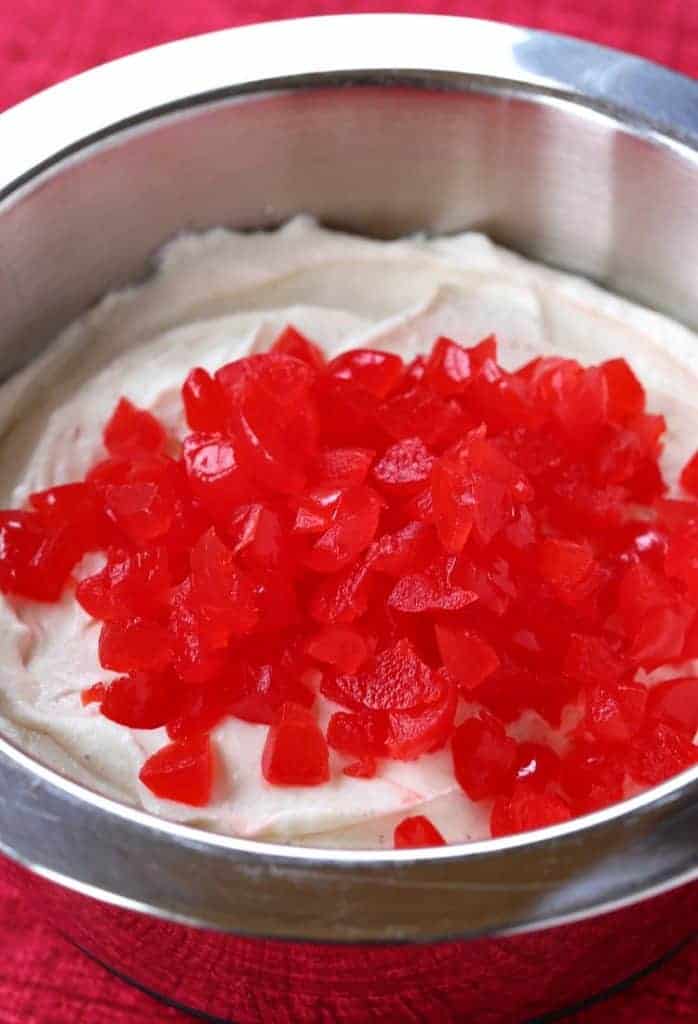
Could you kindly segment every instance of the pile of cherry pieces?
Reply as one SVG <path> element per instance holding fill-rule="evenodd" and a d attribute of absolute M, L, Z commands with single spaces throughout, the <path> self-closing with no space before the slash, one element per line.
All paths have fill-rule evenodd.
<path fill-rule="evenodd" d="M 511 373 L 499 367 L 494 336 L 467 350 L 446 337 L 408 364 L 391 352 L 353 349 L 328 362 L 320 348 L 289 326 L 267 353 L 233 361 L 213 374 L 196 367 L 183 383 L 182 396 L 190 433 L 179 444 L 152 415 L 122 397 L 104 429 L 105 457 L 81 480 L 31 495 L 27 508 L 0 512 L 0 587 L 6 595 L 56 603 L 67 588 L 100 625 L 99 662 L 119 677 L 91 685 L 82 696 L 115 723 L 140 730 L 165 727 L 170 741 L 145 762 L 139 778 L 156 796 L 202 807 L 211 800 L 216 768 L 209 734 L 227 715 L 268 727 L 260 771 L 270 786 L 317 786 L 330 781 L 329 747 L 341 756 L 345 775 L 370 780 L 385 759 L 412 760 L 447 747 L 463 794 L 491 809 L 491 833 L 497 836 L 557 823 L 617 801 L 629 790 L 657 784 L 698 761 L 698 681 L 681 670 L 698 652 L 698 457 L 693 456 L 680 477 L 686 498 L 670 499 L 658 465 L 665 419 L 646 412 L 643 387 L 620 357 L 587 369 L 572 359 L 540 357 Z M 439 845 L 445 840 L 422 815 L 404 820 L 394 833 L 397 847 Z M 507 729 L 525 713 L 540 717 L 560 743 L 517 742 Z M 105 553 L 105 567 L 75 584 L 73 569 L 92 550 Z M 323 733 L 314 711 L 317 689 L 338 707 Z M 665 681 L 647 680 L 660 667 Z"/>

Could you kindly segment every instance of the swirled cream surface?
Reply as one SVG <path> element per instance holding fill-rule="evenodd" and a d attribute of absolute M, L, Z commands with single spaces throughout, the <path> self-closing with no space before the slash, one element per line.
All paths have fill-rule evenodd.
<path fill-rule="evenodd" d="M 501 362 L 510 369 L 541 353 L 569 355 L 589 364 L 622 354 L 647 386 L 649 408 L 665 413 L 668 425 L 663 470 L 672 484 L 698 439 L 698 337 L 670 320 L 609 294 L 587 282 L 525 261 L 472 232 L 457 237 L 379 242 L 329 231 L 301 216 L 274 233 L 239 234 L 220 229 L 176 239 L 159 254 L 156 272 L 145 284 L 110 295 L 65 331 L 41 358 L 0 388 L 0 499 L 3 505 L 21 506 L 31 492 L 80 478 L 103 455 L 102 426 L 121 395 L 154 412 L 175 436 L 187 433 L 180 397 L 180 383 L 194 364 L 212 371 L 230 360 L 267 348 L 288 322 L 322 344 L 330 356 L 356 346 L 382 347 L 409 358 L 428 349 L 439 334 L 471 345 L 493 331 L 499 336 Z M 315 788 L 282 788 L 265 783 L 259 765 L 267 727 L 229 719 L 212 733 L 218 774 L 212 803 L 202 810 L 158 799 L 137 780 L 143 761 L 166 742 L 164 730 L 131 730 L 107 721 L 94 704 L 83 708 L 79 692 L 96 680 L 111 677 L 98 665 L 98 627 L 67 592 L 56 606 L 0 597 L 0 728 L 29 754 L 83 784 L 161 816 L 219 832 L 269 840 L 328 846 L 392 846 L 393 827 L 406 814 L 426 813 L 450 842 L 486 837 L 489 807 L 471 803 L 454 781 L 448 749 L 410 762 L 383 761 L 375 778 L 366 781 L 342 775 L 342 760 L 331 753 L 331 782 Z M 516 738 L 545 739 L 561 749 L 565 733 L 555 734 L 532 712 L 511 727 Z M 318 695 L 320 725 L 338 708 Z M 85 576 L 101 563 L 90 555 L 77 570 Z"/>

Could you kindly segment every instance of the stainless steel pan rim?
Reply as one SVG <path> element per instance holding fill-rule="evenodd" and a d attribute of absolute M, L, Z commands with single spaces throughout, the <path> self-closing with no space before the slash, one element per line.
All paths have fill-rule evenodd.
<path fill-rule="evenodd" d="M 604 113 L 638 129 L 653 133 L 666 144 L 685 144 L 694 151 L 698 143 L 698 107 L 695 83 L 686 77 L 629 54 L 563 36 L 475 19 L 430 15 L 366 14 L 295 19 L 221 31 L 159 46 L 98 67 L 48 89 L 0 115 L 0 200 L 36 173 L 90 142 L 158 115 L 203 102 L 248 91 L 361 81 L 376 84 L 420 80 L 433 87 L 435 78 L 446 88 L 512 88 L 547 93 Z"/>
<path fill-rule="evenodd" d="M 629 903 L 697 876 L 698 768 L 644 794 L 586 818 L 524 836 L 428 851 L 340 851 L 289 847 L 209 834 L 160 820 L 86 790 L 46 769 L 5 741 L 0 741 L 0 848 L 45 877 L 116 904 L 207 927 L 248 934 L 321 941 L 420 941 L 525 930 L 573 920 Z M 578 103 L 698 162 L 698 84 L 628 55 L 549 34 L 465 19 L 399 15 L 361 15 L 273 23 L 185 40 L 117 61 L 50 89 L 0 116 L 0 198 L 11 204 L 38 176 L 100 140 L 156 117 L 221 98 L 280 89 L 349 83 L 422 84 L 430 88 L 542 94 L 548 100 Z M 347 66 L 347 53 L 359 55 Z"/>

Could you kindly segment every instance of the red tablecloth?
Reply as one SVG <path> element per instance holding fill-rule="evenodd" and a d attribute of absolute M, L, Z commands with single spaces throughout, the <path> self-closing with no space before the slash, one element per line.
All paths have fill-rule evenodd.
<path fill-rule="evenodd" d="M 698 0 L 427 0 L 333 2 L 329 0 L 176 0 L 173 5 L 144 0 L 0 0 L 0 110 L 55 82 L 94 65 L 132 51 L 183 36 L 249 22 L 301 15 L 384 10 L 458 14 L 492 18 L 573 34 L 637 53 L 698 77 Z M 20 901 L 5 878 L 0 861 L 0 1024 L 156 1024 L 190 1019 L 177 1012 L 162 1007 L 110 975 L 65 943 L 41 918 L 39 909 Z M 698 942 L 686 947 L 666 964 L 603 1003 L 574 1015 L 570 1024 L 663 1024 L 698 1021 Z"/>

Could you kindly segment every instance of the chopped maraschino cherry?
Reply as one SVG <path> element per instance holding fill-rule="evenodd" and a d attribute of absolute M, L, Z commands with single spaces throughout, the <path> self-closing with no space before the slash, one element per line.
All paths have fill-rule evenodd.
<path fill-rule="evenodd" d="M 445 746 L 453 730 L 458 697 L 456 689 L 444 671 L 439 673 L 442 691 L 438 700 L 433 703 L 405 710 L 393 710 L 388 713 L 388 732 L 385 746 L 388 756 L 398 760 L 413 760 L 424 754 L 438 750 Z"/>
<path fill-rule="evenodd" d="M 683 469 L 681 475 L 681 484 L 685 491 L 695 497 L 698 497 L 698 452 L 696 452 Z"/>
<path fill-rule="evenodd" d="M 354 778 L 369 779 L 375 776 L 377 767 L 375 758 L 367 755 L 355 762 L 351 762 L 342 769 L 344 775 Z"/>
<path fill-rule="evenodd" d="M 72 569 L 84 552 L 80 537 L 69 527 L 46 527 L 35 513 L 9 510 L 0 512 L 0 590 L 7 594 L 50 603 L 57 601 L 61 595 Z"/>
<path fill-rule="evenodd" d="M 198 367 L 190 372 L 182 387 L 182 396 L 187 422 L 193 431 L 210 432 L 224 431 L 227 425 L 228 413 L 224 393 L 218 381 L 211 377 L 205 369 Z"/>
<path fill-rule="evenodd" d="M 369 649 L 367 642 L 360 632 L 348 626 L 328 626 L 312 638 L 308 643 L 307 649 L 309 654 L 319 662 L 335 667 L 339 671 L 345 673 L 353 673 L 357 671 L 368 657 Z"/>
<path fill-rule="evenodd" d="M 184 460 L 190 490 L 193 498 L 201 502 L 213 516 L 224 516 L 231 513 L 237 506 L 250 500 L 254 493 L 253 487 L 241 467 L 238 449 L 233 439 L 217 433 L 195 433 L 185 437 L 183 446 Z"/>
<path fill-rule="evenodd" d="M 502 724 L 492 715 L 484 713 L 480 716 L 467 718 L 454 732 L 452 744 L 454 773 L 458 782 L 467 795 L 474 800 L 492 798 L 507 790 L 513 780 L 516 760 L 516 744 L 507 734 Z"/>
<path fill-rule="evenodd" d="M 141 769 L 139 776 L 142 783 L 158 798 L 170 800 L 198 807 L 206 806 L 210 802 L 214 773 L 213 754 L 208 735 L 170 743 L 148 758 Z"/>
<path fill-rule="evenodd" d="M 373 468 L 373 477 L 379 487 L 389 494 L 408 496 L 422 490 L 429 482 L 434 458 L 419 437 L 404 439 L 391 446 Z"/>
<path fill-rule="evenodd" d="M 394 387 L 403 371 L 403 363 L 399 356 L 387 352 L 364 349 L 356 349 L 338 356 L 328 364 L 327 373 L 330 379 L 343 382 L 368 392 L 378 398 L 384 398 Z"/>
<path fill-rule="evenodd" d="M 321 370 L 326 362 L 324 354 L 320 347 L 308 339 L 291 325 L 288 325 L 282 332 L 275 341 L 271 351 L 294 357 L 306 363 L 317 370 Z"/>
<path fill-rule="evenodd" d="M 111 418 L 104 429 L 104 445 L 112 456 L 130 457 L 143 452 L 152 453 L 160 452 L 165 445 L 166 435 L 162 425 L 150 412 L 136 407 L 127 398 L 121 398 Z"/>
<path fill-rule="evenodd" d="M 494 836 L 542 827 L 621 799 L 632 787 L 653 785 L 697 762 L 698 682 L 686 670 L 698 651 L 698 453 L 690 459 L 679 478 L 685 495 L 668 495 L 658 464 L 666 422 L 645 409 L 645 390 L 623 357 L 590 368 L 560 356 L 535 358 L 514 373 L 500 367 L 493 335 L 469 349 L 444 336 L 407 366 L 393 353 L 357 348 L 327 360 L 320 347 L 289 324 L 266 353 L 235 360 L 213 372 L 194 366 L 181 387 L 189 434 L 172 438 L 154 414 L 122 397 L 103 430 L 106 454 L 82 479 L 35 492 L 22 510 L 0 510 L 0 589 L 14 601 L 73 602 L 98 623 L 101 666 L 121 675 L 112 681 L 90 679 L 81 699 L 95 713 L 131 729 L 165 728 L 172 742 L 147 760 L 140 777 L 156 796 L 200 806 L 210 799 L 213 770 L 209 734 L 229 715 L 268 731 L 260 771 L 269 785 L 322 785 L 330 778 L 330 749 L 337 773 L 369 780 L 387 763 L 438 755 L 469 799 L 488 802 Z M 396 829 L 396 846 L 435 845 L 443 840 L 427 819 L 409 817 Z M 540 736 L 541 720 L 564 735 L 560 745 L 515 741 L 514 735 Z M 313 709 L 318 690 L 332 704 L 324 732 Z M 80 560 L 91 551 L 103 557 L 85 573 Z M 658 669 L 665 681 L 648 685 L 646 673 Z"/>
<path fill-rule="evenodd" d="M 416 815 L 402 820 L 396 827 L 394 831 L 394 848 L 399 849 L 405 849 L 442 846 L 446 845 L 446 841 L 438 830 L 426 816 Z"/>
<path fill-rule="evenodd" d="M 166 725 L 178 711 L 181 697 L 176 679 L 169 675 L 163 674 L 137 672 L 117 679 L 107 685 L 99 697 L 101 714 L 118 724 L 140 729 L 153 729 Z"/>
<path fill-rule="evenodd" d="M 299 705 L 284 704 L 278 717 L 269 730 L 262 757 L 262 772 L 267 782 L 277 785 L 292 786 L 313 786 L 323 784 L 329 780 L 328 748 L 325 738 L 318 726 L 311 711 Z"/>
<path fill-rule="evenodd" d="M 320 451 L 317 456 L 313 465 L 313 475 L 324 484 L 340 488 L 362 484 L 365 480 L 376 454 L 372 449 L 358 448 L 327 448 Z"/>
<path fill-rule="evenodd" d="M 106 622 L 102 627 L 99 642 L 99 656 L 102 667 L 116 671 L 128 672 L 141 671 L 158 671 L 165 667 L 172 657 L 165 628 L 158 623 L 139 618 L 131 618 L 123 620 Z"/>
<path fill-rule="evenodd" d="M 404 710 L 435 702 L 439 698 L 441 691 L 438 680 L 431 668 L 420 659 L 409 640 L 401 639 L 393 647 L 382 650 L 361 673 L 353 675 L 342 675 L 325 680 L 325 693 L 349 708 L 383 710 Z"/>
<path fill-rule="evenodd" d="M 653 686 L 649 693 L 647 703 L 648 714 L 652 718 L 663 721 L 692 739 L 698 731 L 698 678 L 690 677 L 670 679 Z"/>
<path fill-rule="evenodd" d="M 380 712 L 362 710 L 355 713 L 338 712 L 331 716 L 327 731 L 327 739 L 329 746 L 343 754 L 357 758 L 376 757 L 385 754 L 388 723 L 387 716 Z"/>
<path fill-rule="evenodd" d="M 542 793 L 520 786 L 511 797 L 501 795 L 495 802 L 491 813 L 490 826 L 493 838 L 541 828 L 568 821 L 572 816 L 569 806 L 559 797 L 551 793 Z"/>
<path fill-rule="evenodd" d="M 500 662 L 494 649 L 474 632 L 444 625 L 436 625 L 436 638 L 444 666 L 459 683 L 464 691 L 476 690 L 497 668 Z"/>

